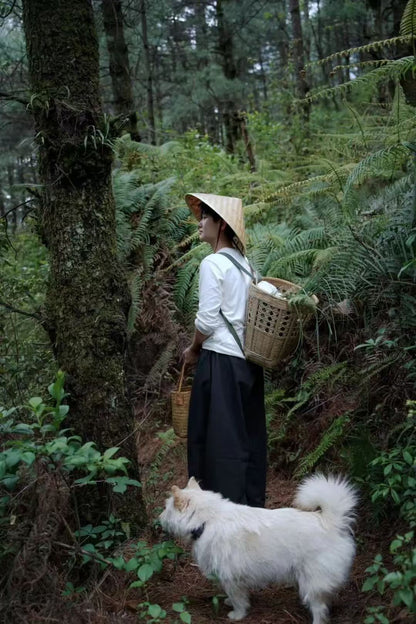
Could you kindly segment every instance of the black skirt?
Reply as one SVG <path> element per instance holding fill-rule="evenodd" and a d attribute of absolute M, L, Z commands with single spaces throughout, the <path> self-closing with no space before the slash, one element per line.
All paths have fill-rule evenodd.
<path fill-rule="evenodd" d="M 240 358 L 226 355 L 202 349 L 193 383 L 190 405 L 188 433 L 188 473 L 199 481 L 202 488 L 218 492 L 232 501 L 253 506 L 263 507 L 265 503 L 266 469 L 267 465 L 267 441 L 265 420 L 263 368 Z"/>

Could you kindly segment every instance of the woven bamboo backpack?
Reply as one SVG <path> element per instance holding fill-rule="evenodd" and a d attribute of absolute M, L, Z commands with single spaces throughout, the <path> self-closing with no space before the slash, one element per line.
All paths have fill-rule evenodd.
<path fill-rule="evenodd" d="M 247 360 L 251 361 L 266 368 L 274 368 L 297 347 L 303 329 L 314 313 L 308 309 L 298 309 L 290 305 L 288 299 L 277 297 L 266 292 L 257 286 L 256 280 L 253 280 L 249 288 L 246 316 L 246 329 L 244 350 L 232 325 L 220 310 L 220 313 Z M 301 287 L 291 282 L 276 278 L 266 277 L 261 280 L 268 282 L 280 290 L 283 295 L 300 292 Z M 233 257 L 223 252 L 223 253 L 241 272 L 248 273 Z M 318 299 L 313 294 L 312 299 L 316 307 Z"/>

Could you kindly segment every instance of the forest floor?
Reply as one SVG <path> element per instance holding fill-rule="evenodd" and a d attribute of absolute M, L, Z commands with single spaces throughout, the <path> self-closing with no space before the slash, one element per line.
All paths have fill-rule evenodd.
<path fill-rule="evenodd" d="M 214 582 L 204 578 L 191 558 L 187 549 L 177 562 L 165 561 L 163 571 L 147 582 L 146 595 L 134 596 L 131 590 L 126 592 L 123 599 L 119 594 L 117 602 L 124 601 L 124 616 L 113 621 L 130 621 L 130 616 L 140 602 L 147 601 L 152 604 L 158 603 L 168 613 L 163 622 L 175 623 L 180 622 L 179 616 L 172 611 L 172 604 L 179 601 L 185 596 L 189 602 L 187 608 L 194 624 L 205 624 L 209 622 L 230 622 L 226 614 L 230 609 L 224 604 L 222 591 Z M 386 556 L 386 547 L 398 528 L 374 523 L 364 501 L 361 501 L 356 526 L 357 553 L 349 581 L 338 593 L 331 608 L 331 624 L 358 624 L 364 621 L 367 607 L 382 602 L 376 594 L 370 595 L 360 591 L 366 575 L 365 570 L 372 562 L 375 555 L 380 551 Z M 150 519 L 155 520 L 162 509 L 171 485 L 185 486 L 187 481 L 186 468 L 186 445 L 176 437 L 168 449 L 155 431 L 142 431 L 138 442 L 142 481 Z M 245 624 L 306 624 L 311 622 L 310 614 L 300 601 L 295 588 L 272 586 L 260 591 L 251 592 L 251 611 L 244 620 Z M 270 467 L 268 474 L 266 507 L 271 508 L 291 505 L 296 484 L 278 474 Z M 153 543 L 166 539 L 164 535 L 152 529 L 147 539 Z M 392 622 L 410 622 L 403 613 L 395 610 Z"/>

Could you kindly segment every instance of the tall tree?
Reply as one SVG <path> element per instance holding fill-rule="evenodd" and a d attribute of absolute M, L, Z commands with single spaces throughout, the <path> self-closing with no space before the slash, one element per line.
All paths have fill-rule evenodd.
<path fill-rule="evenodd" d="M 293 60 L 297 90 L 297 94 L 299 98 L 304 99 L 309 89 L 308 85 L 305 78 L 305 72 L 304 68 L 305 64 L 304 59 L 305 59 L 303 38 L 301 19 L 300 13 L 299 0 L 289 0 L 289 8 L 291 16 L 293 37 L 293 44 L 292 48 L 293 52 Z M 303 106 L 303 111 L 305 119 L 308 119 L 309 115 L 309 105 L 305 103 Z"/>
<path fill-rule="evenodd" d="M 152 71 L 151 55 L 148 37 L 147 14 L 146 0 L 140 0 L 141 26 L 146 72 L 146 83 L 147 105 L 150 141 L 152 144 L 156 144 L 156 132 L 154 108 L 153 78 Z"/>
<path fill-rule="evenodd" d="M 230 23 L 225 12 L 225 7 L 230 0 L 217 0 L 216 5 L 216 11 L 218 34 L 218 51 L 221 65 L 224 76 L 230 83 L 226 91 L 226 97 L 223 103 L 223 116 L 226 135 L 226 151 L 232 155 L 235 151 L 237 140 L 241 137 L 238 101 L 232 82 L 236 82 L 238 75 L 238 68 L 235 57 L 233 34 Z"/>
<path fill-rule="evenodd" d="M 118 115 L 125 115 L 128 120 L 127 129 L 133 140 L 140 141 L 140 137 L 137 126 L 137 114 L 134 105 L 128 50 L 124 35 L 124 30 L 121 0 L 102 0 L 102 5 L 103 23 L 106 36 L 107 45 L 109 56 L 109 67 L 112 84 L 113 96 L 115 113 Z"/>
<path fill-rule="evenodd" d="M 138 478 L 138 470 L 133 432 L 133 420 L 127 395 L 125 365 L 126 330 L 130 298 L 128 286 L 116 255 L 115 209 L 111 185 L 112 151 L 99 97 L 98 49 L 91 0 L 23 0 L 23 15 L 31 88 L 31 109 L 35 122 L 39 154 L 39 174 L 43 187 L 39 213 L 39 222 L 43 237 L 50 253 L 50 277 L 45 308 L 45 326 L 49 332 L 59 365 L 67 374 L 67 388 L 70 394 L 70 425 L 86 439 L 97 441 L 98 447 L 120 446 L 123 454 L 130 459 L 133 477 Z M 129 504 L 129 520 L 137 525 L 144 521 L 144 511 L 141 497 L 134 488 Z M 102 496 L 100 511 L 114 509 L 119 517 L 127 517 L 124 500 Z M 95 511 L 84 497 L 82 501 L 84 516 Z"/>

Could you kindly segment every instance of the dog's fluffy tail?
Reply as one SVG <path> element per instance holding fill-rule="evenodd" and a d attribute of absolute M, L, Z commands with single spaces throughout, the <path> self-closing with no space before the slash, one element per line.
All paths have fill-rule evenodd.
<path fill-rule="evenodd" d="M 353 487 L 345 478 L 338 476 L 325 476 L 321 474 L 316 474 L 305 479 L 298 488 L 294 503 L 297 508 L 308 511 L 321 510 L 323 521 L 331 525 L 335 528 L 341 531 L 350 530 L 354 517 L 353 511 L 358 501 L 357 492 Z"/>

